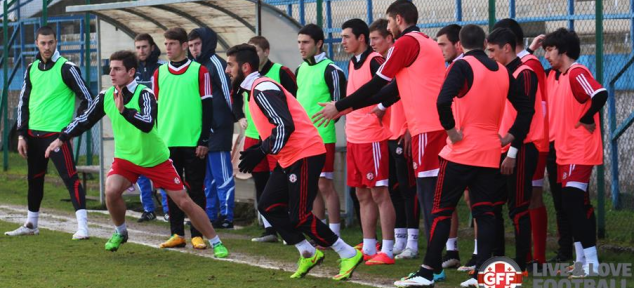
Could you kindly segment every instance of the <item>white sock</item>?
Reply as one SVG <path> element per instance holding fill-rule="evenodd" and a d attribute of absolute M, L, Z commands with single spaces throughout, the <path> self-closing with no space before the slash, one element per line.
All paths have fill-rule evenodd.
<path fill-rule="evenodd" d="M 391 258 L 394 258 L 393 252 L 394 240 L 389 240 L 383 239 L 382 241 L 382 245 L 381 252 L 385 254 Z"/>
<path fill-rule="evenodd" d="M 575 252 L 576 257 L 576 261 L 574 262 L 579 262 L 585 265 L 586 263 L 586 258 L 584 252 L 583 246 L 582 246 L 581 242 L 574 242 Z"/>
<path fill-rule="evenodd" d="M 315 253 L 315 247 L 312 246 L 307 240 L 303 240 L 295 245 L 299 252 L 301 257 L 308 258 L 313 257 Z"/>
<path fill-rule="evenodd" d="M 455 238 L 448 238 L 447 242 L 446 243 L 446 250 L 449 251 L 458 251 L 457 241 L 457 237 Z"/>
<path fill-rule="evenodd" d="M 222 244 L 218 235 L 217 234 L 214 238 L 210 239 L 209 240 L 210 243 L 212 247 L 214 247 L 220 244 Z"/>
<path fill-rule="evenodd" d="M 122 225 L 118 226 L 115 227 L 116 232 L 122 235 L 128 234 L 127 228 L 125 223 L 125 221 Z"/>
<path fill-rule="evenodd" d="M 321 222 L 325 224 L 327 224 L 327 218 L 323 218 L 325 219 L 320 219 Z"/>
<path fill-rule="evenodd" d="M 477 243 L 477 239 L 475 239 L 474 242 L 474 250 L 473 254 L 476 255 L 478 254 L 478 250 L 477 246 L 478 248 Z"/>
<path fill-rule="evenodd" d="M 338 236 L 340 236 L 340 223 L 331 223 L 329 224 L 328 224 L 330 229 L 333 232 Z"/>
<path fill-rule="evenodd" d="M 377 253 L 376 248 L 376 239 L 368 239 L 364 238 L 363 241 L 363 253 L 367 255 L 374 255 Z"/>
<path fill-rule="evenodd" d="M 419 233 L 419 229 L 407 229 L 407 233 L 408 237 L 407 244 L 406 248 L 407 248 L 413 251 L 418 251 L 418 243 Z"/>
<path fill-rule="evenodd" d="M 395 233 L 395 239 L 394 250 L 404 250 L 408 239 L 407 237 L 408 233 L 406 228 L 396 228 L 394 229 Z"/>
<path fill-rule="evenodd" d="M 78 231 L 81 231 L 88 232 L 87 217 L 87 210 L 85 209 L 80 209 L 76 211 L 76 216 L 78 228 Z"/>
<path fill-rule="evenodd" d="M 599 268 L 599 264 L 596 246 L 594 246 L 587 248 L 583 249 L 583 252 L 585 256 L 585 261 L 587 262 L 583 264 L 586 264 L 591 265 L 592 270 L 590 270 L 594 273 L 597 273 Z"/>
<path fill-rule="evenodd" d="M 356 254 L 356 250 L 352 247 L 346 243 L 340 238 L 337 239 L 337 240 L 331 247 L 335 252 L 339 254 L 340 258 L 345 259 L 354 257 Z"/>
<path fill-rule="evenodd" d="M 262 216 L 262 220 L 264 225 L 264 228 L 268 228 L 273 226 L 268 221 L 267 219 L 266 221 L 266 218 Z"/>
<path fill-rule="evenodd" d="M 38 227 L 39 212 L 36 212 L 28 211 L 27 216 L 27 220 L 25 224 L 25 227 L 27 223 L 31 223 L 33 229 Z"/>

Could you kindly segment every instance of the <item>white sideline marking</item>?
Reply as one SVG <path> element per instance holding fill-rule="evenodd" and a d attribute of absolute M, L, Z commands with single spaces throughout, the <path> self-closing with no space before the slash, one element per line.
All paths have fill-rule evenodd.
<path fill-rule="evenodd" d="M 68 233 L 73 234 L 76 230 L 76 219 L 72 217 L 57 215 L 41 211 L 38 223 L 39 228 L 41 228 Z M 214 258 L 213 253 L 196 253 L 196 251 L 188 249 L 166 249 L 168 250 L 183 253 L 191 254 L 208 258 L 213 258 L 214 260 L 242 264 L 259 268 L 289 272 L 295 272 L 292 270 L 282 268 L 284 267 L 255 263 L 249 262 L 244 260 L 228 258 Z M 15 207 L 4 205 L 0 205 L 0 220 L 18 224 L 23 224 L 26 214 L 24 209 L 19 209 Z M 158 238 L 152 243 L 136 241 L 131 236 L 128 242 L 137 244 L 157 249 L 160 242 L 167 235 L 127 228 L 131 235 L 141 235 Z M 113 231 L 112 225 L 106 225 L 99 223 L 89 222 L 90 236 L 104 239 L 108 239 Z M 352 279 L 346 281 L 356 284 L 373 287 L 394 287 L 390 286 L 377 284 Z M 330 275 L 316 272 L 311 272 L 311 276 L 321 278 L 331 278 Z M 101 211 L 89 210 L 89 212 L 93 213 L 108 214 Z M 8 237 L 3 235 L 1 237 Z M 230 257 L 232 255 L 230 250 Z"/>

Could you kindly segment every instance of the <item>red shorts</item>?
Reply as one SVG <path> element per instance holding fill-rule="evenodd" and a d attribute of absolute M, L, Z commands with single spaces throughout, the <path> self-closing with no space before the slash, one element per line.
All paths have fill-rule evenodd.
<path fill-rule="evenodd" d="M 277 164 L 277 160 L 276 159 L 273 155 L 269 154 L 267 154 L 267 156 L 255 167 L 253 171 L 254 173 L 261 172 L 270 172 L 274 170 Z M 258 144 L 261 140 L 252 138 L 249 137 L 245 137 L 243 150 L 245 150 L 254 145 Z"/>
<path fill-rule="evenodd" d="M 388 186 L 389 170 L 389 162 L 388 145 L 387 140 L 384 141 L 358 144 L 352 143 L 347 143 L 347 185 L 351 187 L 368 188 Z"/>
<path fill-rule="evenodd" d="M 156 188 L 162 188 L 166 190 L 171 190 L 175 191 L 184 190 L 185 188 L 180 177 L 176 171 L 171 159 L 164 162 L 153 167 L 142 167 L 132 163 L 132 162 L 118 158 L 114 158 L 111 169 L 108 173 L 108 176 L 115 175 L 119 175 L 125 178 L 129 181 L 134 184 L 140 175 L 143 175 L 150 179 Z"/>
<path fill-rule="evenodd" d="M 536 169 L 532 179 L 532 186 L 535 187 L 543 187 L 546 164 L 547 160 L 548 152 L 539 152 Z"/>
<path fill-rule="evenodd" d="M 574 187 L 582 190 L 587 191 L 588 184 L 592 173 L 593 165 L 585 165 L 568 164 L 564 165 L 558 165 L 557 169 L 558 175 L 558 183 L 562 183 L 562 187 Z"/>
<path fill-rule="evenodd" d="M 439 170 L 439 160 L 438 156 L 440 152 L 446 144 L 447 135 L 445 131 L 433 131 L 424 133 L 416 135 L 412 135 L 412 158 L 413 166 L 417 178 L 430 177 L 437 177 Z"/>
<path fill-rule="evenodd" d="M 334 171 L 335 149 L 335 143 L 327 143 L 326 145 L 325 143 L 326 153 L 326 157 L 325 161 L 320 177 L 330 179 L 332 180 L 334 175 Z"/>

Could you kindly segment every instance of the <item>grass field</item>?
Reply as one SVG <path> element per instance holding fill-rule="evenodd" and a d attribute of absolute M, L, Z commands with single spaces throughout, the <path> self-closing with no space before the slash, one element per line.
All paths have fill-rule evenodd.
<path fill-rule="evenodd" d="M 310 277 L 292 282 L 288 273 L 252 267 L 240 264 L 218 261 L 208 258 L 170 251 L 161 250 L 130 243 L 124 245 L 120 251 L 113 253 L 102 250 L 104 240 L 95 238 L 85 241 L 71 241 L 68 234 L 51 231 L 42 231 L 40 236 L 23 238 L 0 237 L 0 250 L 2 254 L 0 265 L 0 287 L 7 287 L 271 287 L 275 288 L 290 287 L 363 287 L 352 283 L 339 283 L 331 280 Z M 12 230 L 15 225 L 0 221 L 0 231 Z"/>
<path fill-rule="evenodd" d="M 2 256 L 0 263 L 0 277 L 3 287 L 170 287 L 175 285 L 189 287 L 363 287 L 352 283 L 338 283 L 328 279 L 309 278 L 300 280 L 289 280 L 289 272 L 258 268 L 240 264 L 224 262 L 194 255 L 162 250 L 130 243 L 126 244 L 116 253 L 107 252 L 103 250 L 104 239 L 93 238 L 87 241 L 69 241 L 70 235 L 58 232 L 43 230 L 39 236 L 18 238 L 0 237 L 0 249 Z M 292 262 L 298 257 L 294 248 L 277 244 L 253 244 L 247 239 L 225 239 L 224 241 L 233 252 L 247 253 L 285 262 Z M 372 267 L 360 266 L 355 275 L 356 280 L 370 275 L 374 278 L 394 280 L 405 275 L 417 267 L 420 260 L 402 261 L 391 267 Z M 463 272 L 447 271 L 448 282 L 440 283 L 436 287 L 456 287 L 467 277 Z M 631 257 L 624 254 L 602 253 L 602 261 L 631 263 Z M 259 230 L 255 227 L 248 227 L 232 233 L 242 235 L 256 235 Z M 336 256 L 333 251 L 326 251 L 327 258 L 332 259 L 325 262 L 325 267 L 334 267 Z M 15 224 L 0 221 L 0 232 L 15 228 Z M 532 279 L 528 278 L 524 287 L 532 287 Z M 634 287 L 632 282 L 626 287 Z"/>
<path fill-rule="evenodd" d="M 1 287 L 138 287 L 145 284 L 151 287 L 183 286 L 196 287 L 200 285 L 216 287 L 325 287 L 332 285 L 346 287 L 361 287 L 352 283 L 342 284 L 326 279 L 311 279 L 293 282 L 288 277 L 291 273 L 217 261 L 198 256 L 159 250 L 129 243 L 117 253 L 105 253 L 102 248 L 105 240 L 94 238 L 86 242 L 70 242 L 67 234 L 48 231 L 39 236 L 25 239 L 0 236 L 0 284 L 8 278 L 10 285 Z M 287 264 L 296 262 L 298 255 L 295 248 L 278 244 L 255 244 L 250 241 L 251 237 L 259 235 L 261 228 L 252 225 L 233 231 L 221 231 L 221 237 L 232 252 L 262 257 Z M 25 162 L 12 153 L 12 170 L 0 174 L 0 204 L 26 205 Z M 382 283 L 391 282 L 416 270 L 422 259 L 397 261 L 396 265 L 379 267 L 359 266 L 354 279 L 370 278 L 383 279 Z M 62 183 L 53 181 L 57 178 L 54 169 L 50 169 L 42 207 L 50 212 L 71 215 L 73 205 L 60 199 L 68 199 L 68 193 Z M 599 255 L 602 262 L 634 263 L 634 254 L 630 252 L 618 252 L 601 250 Z M 459 243 L 463 263 L 467 261 L 473 249 L 473 237 L 469 228 L 462 228 Z M 448 282 L 435 285 L 439 287 L 454 287 L 467 278 L 466 274 L 452 270 L 447 272 Z M 353 245 L 363 239 L 358 228 L 342 229 L 342 238 Z M 326 251 L 327 259 L 325 267 L 335 268 L 337 256 L 333 251 Z M 164 230 L 167 238 L 168 228 L 167 223 L 155 221 L 144 225 Z M 466 206 L 460 205 L 462 227 L 467 227 Z M 129 207 L 139 207 L 138 197 L 125 197 Z M 633 230 L 613 228 L 609 235 L 620 234 L 625 236 Z M 0 221 L 0 231 L 13 230 L 15 225 Z M 88 209 L 105 209 L 96 201 L 87 201 Z M 551 237 L 555 234 L 554 213 L 549 217 Z M 507 241 L 507 255 L 514 255 L 512 243 Z M 105 215 L 91 213 L 89 217 L 109 218 Z M 549 204 L 553 202 L 546 193 L 545 202 Z M 420 241 L 420 251 L 424 251 L 424 241 Z M 551 257 L 554 246 L 550 248 L 547 257 Z M 525 287 L 532 287 L 530 277 Z M 89 191 L 89 195 L 96 195 L 94 191 Z M 507 224 L 510 233 L 511 226 Z M 137 220 L 130 218 L 130 222 Z"/>

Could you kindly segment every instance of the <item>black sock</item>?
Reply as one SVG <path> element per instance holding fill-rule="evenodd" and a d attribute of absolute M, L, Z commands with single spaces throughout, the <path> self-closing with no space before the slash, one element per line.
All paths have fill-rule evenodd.
<path fill-rule="evenodd" d="M 265 228 L 265 233 L 271 235 L 275 235 L 277 236 L 275 229 L 272 227 L 269 227 Z"/>
<path fill-rule="evenodd" d="M 416 274 L 416 275 L 424 278 L 431 281 L 432 279 L 433 281 L 433 270 L 425 268 L 422 266 L 421 266 Z"/>

